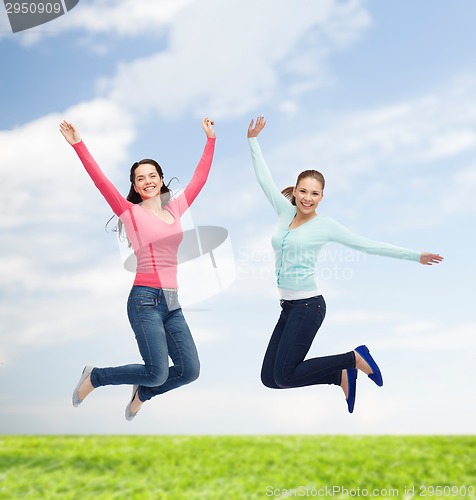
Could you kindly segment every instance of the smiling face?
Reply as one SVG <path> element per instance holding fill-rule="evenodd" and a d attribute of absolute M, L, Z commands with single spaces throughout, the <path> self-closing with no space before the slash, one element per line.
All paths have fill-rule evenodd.
<path fill-rule="evenodd" d="M 137 166 L 134 173 L 134 190 L 138 193 L 142 200 L 149 199 L 159 195 L 163 184 L 163 180 L 160 176 L 155 166 L 149 163 L 145 163 Z"/>
<path fill-rule="evenodd" d="M 323 197 L 323 186 L 321 182 L 312 177 L 308 176 L 300 179 L 297 185 L 294 189 L 293 194 L 295 199 L 295 203 L 298 213 L 305 217 L 311 215 L 313 215 L 318 205 Z"/>

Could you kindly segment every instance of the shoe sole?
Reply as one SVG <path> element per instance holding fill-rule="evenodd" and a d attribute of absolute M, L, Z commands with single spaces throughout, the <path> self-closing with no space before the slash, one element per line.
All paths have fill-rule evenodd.
<path fill-rule="evenodd" d="M 355 404 L 356 392 L 356 383 L 358 374 L 358 370 L 354 368 L 349 368 L 351 369 L 346 369 L 347 374 L 348 386 L 348 398 L 346 399 L 349 413 L 353 413 L 354 408 Z"/>

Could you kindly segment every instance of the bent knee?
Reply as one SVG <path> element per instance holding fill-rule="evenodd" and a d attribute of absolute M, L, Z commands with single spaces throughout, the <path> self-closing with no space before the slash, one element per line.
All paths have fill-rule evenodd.
<path fill-rule="evenodd" d="M 261 376 L 261 381 L 263 385 L 269 388 L 274 389 L 278 389 L 280 388 L 275 381 L 274 378 L 263 374 Z"/>
<path fill-rule="evenodd" d="M 185 384 L 187 384 L 197 380 L 200 374 L 200 368 L 199 364 L 196 365 L 187 367 L 180 376 L 180 380 Z"/>
<path fill-rule="evenodd" d="M 156 387 L 160 386 L 164 384 L 168 378 L 169 374 L 169 369 L 160 369 L 155 367 L 148 370 L 147 375 L 147 381 L 141 384 L 148 387 Z"/>
<path fill-rule="evenodd" d="M 281 389 L 285 389 L 290 388 L 293 386 L 292 385 L 288 379 L 283 375 L 279 373 L 275 373 L 274 375 L 274 379 L 275 387 Z"/>

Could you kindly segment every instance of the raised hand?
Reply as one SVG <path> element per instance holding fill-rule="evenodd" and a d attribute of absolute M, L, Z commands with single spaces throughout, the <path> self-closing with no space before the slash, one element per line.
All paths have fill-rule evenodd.
<path fill-rule="evenodd" d="M 444 258 L 438 254 L 431 253 L 427 252 L 422 252 L 420 258 L 420 263 L 424 265 L 428 265 L 437 264 L 441 262 Z"/>
<path fill-rule="evenodd" d="M 68 143 L 71 145 L 78 143 L 81 141 L 81 137 L 78 130 L 70 123 L 64 120 L 60 125 L 60 131 Z"/>
<path fill-rule="evenodd" d="M 263 115 L 260 115 L 256 120 L 256 124 L 254 124 L 254 120 L 251 120 L 251 122 L 248 128 L 248 138 L 255 137 L 257 137 L 261 131 L 262 131 L 266 124 L 266 120 L 264 119 Z"/>
<path fill-rule="evenodd" d="M 212 138 L 216 137 L 215 132 L 213 128 L 214 122 L 207 117 L 205 117 L 202 122 L 202 126 L 208 138 Z"/>

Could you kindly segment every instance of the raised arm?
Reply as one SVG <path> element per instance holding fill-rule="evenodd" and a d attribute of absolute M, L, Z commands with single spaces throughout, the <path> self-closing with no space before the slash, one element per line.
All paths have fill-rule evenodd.
<path fill-rule="evenodd" d="M 79 131 L 69 122 L 63 121 L 60 125 L 60 131 L 68 143 L 73 147 L 84 166 L 87 172 L 115 214 L 119 217 L 131 204 L 120 194 L 112 183 L 107 179 L 81 139 Z"/>
<path fill-rule="evenodd" d="M 211 166 L 214 154 L 216 138 L 215 132 L 213 128 L 214 122 L 205 117 L 202 122 L 202 127 L 207 137 L 207 141 L 203 153 L 191 179 L 184 191 L 177 199 L 176 203 L 178 203 L 180 215 L 181 215 L 188 209 L 200 192 L 207 180 Z"/>
<path fill-rule="evenodd" d="M 263 116 L 257 117 L 256 124 L 255 124 L 253 119 L 248 128 L 248 139 L 251 151 L 253 165 L 258 182 L 266 196 L 278 214 L 279 214 L 284 210 L 289 208 L 290 203 L 283 195 L 275 184 L 261 151 L 257 138 L 260 132 L 264 129 L 266 122 Z"/>
<path fill-rule="evenodd" d="M 328 237 L 330 241 L 334 241 L 355 249 L 371 254 L 415 261 L 425 265 L 431 265 L 442 261 L 443 257 L 437 254 L 426 252 L 420 252 L 378 241 L 369 239 L 359 235 L 351 231 L 344 226 L 330 218 L 329 219 L 329 232 Z"/>

